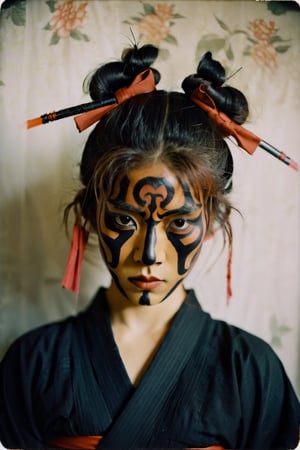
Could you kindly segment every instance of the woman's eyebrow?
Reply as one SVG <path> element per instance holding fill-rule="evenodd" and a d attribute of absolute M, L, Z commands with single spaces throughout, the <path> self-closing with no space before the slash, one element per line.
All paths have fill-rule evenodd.
<path fill-rule="evenodd" d="M 186 215 L 194 213 L 200 210 L 202 206 L 201 202 L 198 204 L 188 204 L 184 205 L 181 207 L 171 210 L 169 210 L 161 214 L 157 215 L 162 218 L 165 217 L 172 215 Z M 110 204 L 114 207 L 121 210 L 126 211 L 134 212 L 139 214 L 144 217 L 145 213 L 142 208 L 139 208 L 134 206 L 128 203 L 123 200 L 118 199 L 116 200 L 112 199 L 108 200 L 108 204 Z"/>
<path fill-rule="evenodd" d="M 107 203 L 118 209 L 122 210 L 129 211 L 141 214 L 145 213 L 144 212 L 141 208 L 135 207 L 132 205 L 122 200 L 118 199 L 117 200 L 109 199 Z"/>
<path fill-rule="evenodd" d="M 201 209 L 202 205 L 200 202 L 199 204 L 187 205 L 183 205 L 182 207 L 167 211 L 165 213 L 161 214 L 159 214 L 160 217 L 164 217 L 172 215 L 186 215 L 191 214 L 197 212 Z"/>

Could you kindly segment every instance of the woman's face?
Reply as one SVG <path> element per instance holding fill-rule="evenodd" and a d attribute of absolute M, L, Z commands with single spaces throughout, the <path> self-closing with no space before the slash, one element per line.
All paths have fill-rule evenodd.
<path fill-rule="evenodd" d="M 189 272 L 200 250 L 206 230 L 205 216 L 201 202 L 197 200 L 189 184 L 183 183 L 163 164 L 157 163 L 152 165 L 131 171 L 116 182 L 112 196 L 105 201 L 100 212 L 99 237 L 100 247 L 112 277 L 111 289 L 121 295 L 134 304 L 147 305 L 155 305 L 173 296 L 182 295 L 184 291 L 182 282 Z"/>

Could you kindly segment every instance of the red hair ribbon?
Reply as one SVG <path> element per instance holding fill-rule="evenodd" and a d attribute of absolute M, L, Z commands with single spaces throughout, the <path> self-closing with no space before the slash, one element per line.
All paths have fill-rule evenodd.
<path fill-rule="evenodd" d="M 230 243 L 229 246 L 229 252 L 227 260 L 227 305 L 228 305 L 232 296 L 232 287 L 231 283 L 232 279 L 232 255 L 233 251 L 232 247 L 232 243 Z"/>
<path fill-rule="evenodd" d="M 253 154 L 258 146 L 292 168 L 297 171 L 299 170 L 298 164 L 283 152 L 243 127 L 232 120 L 224 113 L 218 110 L 213 100 L 207 92 L 204 84 L 202 84 L 192 92 L 191 100 L 207 113 L 210 119 L 215 123 L 220 134 L 224 137 L 231 136 L 235 138 L 239 146 L 245 150 L 250 154 Z"/>
<path fill-rule="evenodd" d="M 98 108 L 91 111 L 86 112 L 74 118 L 79 132 L 84 130 L 93 124 L 97 122 L 108 112 L 115 108 L 121 103 L 132 97 L 136 96 L 140 94 L 147 93 L 151 92 L 155 90 L 155 81 L 153 73 L 149 68 L 136 76 L 132 83 L 127 87 L 123 87 L 117 90 L 114 94 L 116 98 L 116 103 Z"/>
<path fill-rule="evenodd" d="M 216 125 L 218 130 L 223 137 L 231 136 L 235 138 L 239 146 L 252 155 L 258 146 L 259 146 L 261 139 L 253 133 L 243 127 L 232 120 L 224 113 L 218 110 L 213 100 L 206 91 L 205 86 L 202 84 L 193 91 L 191 98 L 192 101 L 202 109 L 207 112 L 209 117 Z"/>
<path fill-rule="evenodd" d="M 80 272 L 84 254 L 84 252 L 88 239 L 89 232 L 82 226 L 75 224 L 73 230 L 71 247 L 69 253 L 66 270 L 62 282 L 62 286 L 67 289 L 77 294 L 79 290 L 80 278 Z"/>

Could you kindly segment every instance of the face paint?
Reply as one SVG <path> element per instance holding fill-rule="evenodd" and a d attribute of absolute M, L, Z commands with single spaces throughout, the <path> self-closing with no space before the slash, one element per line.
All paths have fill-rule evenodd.
<path fill-rule="evenodd" d="M 148 226 L 143 255 L 142 260 L 146 265 L 152 265 L 155 261 L 155 253 L 156 237 L 155 226 L 162 220 L 175 211 L 161 212 L 158 211 L 164 211 L 167 205 L 173 200 L 174 194 L 174 189 L 171 183 L 165 178 L 158 178 L 150 177 L 142 180 L 137 183 L 134 189 L 134 197 L 137 203 L 143 207 L 147 207 L 149 211 L 148 216 L 145 220 Z M 198 217 L 190 221 L 190 226 L 183 228 L 180 233 L 174 232 L 174 228 L 166 231 L 167 236 L 177 251 L 178 257 L 178 266 L 177 268 L 178 274 L 182 275 L 188 270 L 187 263 L 187 258 L 196 247 L 200 244 L 203 232 L 201 209 L 201 205 L 195 203 L 186 184 L 182 183 L 182 188 L 184 196 L 184 205 L 176 211 L 176 215 L 184 215 L 185 213 L 198 208 L 199 212 Z M 178 219 L 178 224 L 181 220 L 182 227 L 185 226 L 184 219 Z M 156 214 L 157 220 L 153 219 Z"/>
<path fill-rule="evenodd" d="M 120 251 L 123 245 L 131 236 L 134 232 L 134 230 L 126 230 L 125 223 L 123 223 L 124 228 L 122 230 L 122 224 L 121 219 L 119 214 L 114 214 L 110 213 L 106 204 L 105 209 L 104 220 L 106 231 L 107 229 L 115 233 L 111 237 L 111 233 L 102 234 L 102 237 L 105 244 L 105 248 L 109 249 L 111 254 L 109 259 L 106 259 L 107 264 L 113 269 L 117 267 L 119 263 Z M 120 187 L 120 193 L 127 192 L 128 188 L 129 182 L 128 178 L 124 177 L 122 181 Z M 121 200 L 121 196 L 116 200 L 116 204 Z M 122 219 L 126 221 L 126 216 Z M 117 222 L 117 218 L 119 218 L 119 222 Z M 105 254 L 107 255 L 107 251 Z"/>
<path fill-rule="evenodd" d="M 183 292 L 182 282 L 192 266 L 199 253 L 203 240 L 206 227 L 202 206 L 195 197 L 190 186 L 179 181 L 171 171 L 161 164 L 131 171 L 128 176 L 123 177 L 120 183 L 116 183 L 114 193 L 107 201 L 100 213 L 99 236 L 100 245 L 109 269 L 112 275 L 112 290 L 120 293 L 130 301 L 136 304 L 151 305 L 159 303 L 173 296 Z"/>
<path fill-rule="evenodd" d="M 144 250 L 142 258 L 142 262 L 147 265 L 153 265 L 156 259 L 155 248 L 157 239 L 156 238 L 156 232 L 155 227 L 160 222 L 161 216 L 158 212 L 159 210 L 163 210 L 173 197 L 174 195 L 174 188 L 168 180 L 164 178 L 146 177 L 141 180 L 135 185 L 133 193 L 135 199 L 138 204 L 145 208 L 146 212 L 145 213 L 144 219 L 147 226 L 147 231 L 144 246 Z"/>
<path fill-rule="evenodd" d="M 194 260 L 198 255 L 198 251 L 195 253 L 192 252 L 196 249 L 200 250 L 200 246 L 203 236 L 203 217 L 201 205 L 198 205 L 199 211 L 198 216 L 193 219 L 190 219 L 188 226 L 183 225 L 181 233 L 167 232 L 168 239 L 170 240 L 177 251 L 178 257 L 178 274 L 181 275 L 185 274 L 190 268 Z M 186 207 L 189 205 L 193 205 L 193 199 L 187 186 L 188 185 L 183 185 L 184 195 L 185 195 Z M 184 208 L 179 209 L 179 213 L 184 214 Z M 190 262 L 187 261 L 190 256 L 191 258 Z"/>

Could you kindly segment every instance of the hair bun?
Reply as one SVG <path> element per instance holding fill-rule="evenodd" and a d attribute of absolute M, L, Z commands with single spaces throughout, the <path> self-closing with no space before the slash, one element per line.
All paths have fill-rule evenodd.
<path fill-rule="evenodd" d="M 199 63 L 197 69 L 197 73 L 198 77 L 204 80 L 209 82 L 214 87 L 220 87 L 225 81 L 225 70 L 221 64 L 221 63 L 217 61 L 212 58 L 212 53 L 209 51 L 204 54 Z"/>
<path fill-rule="evenodd" d="M 147 69 L 151 69 L 154 75 L 155 83 L 156 84 L 160 81 L 160 76 L 159 72 L 150 66 L 156 60 L 158 53 L 158 48 L 152 45 L 146 45 L 140 48 L 134 47 L 125 49 L 122 54 L 121 60 L 108 63 L 101 66 L 94 72 L 86 77 L 84 81 L 84 88 L 85 92 L 89 92 L 90 96 L 93 100 L 99 100 L 104 97 L 113 95 L 120 88 L 128 86 L 138 74 Z"/>
<path fill-rule="evenodd" d="M 222 86 L 226 79 L 225 70 L 221 63 L 212 58 L 212 53 L 209 51 L 204 54 L 199 63 L 197 69 L 197 73 L 190 75 L 183 80 L 182 87 L 186 94 L 190 97 L 194 90 L 202 84 L 206 85 L 207 92 L 214 102 L 217 108 L 218 109 L 226 114 L 234 121 L 239 124 L 245 123 L 249 113 L 248 103 L 244 94 L 236 88 L 229 86 Z"/>
<path fill-rule="evenodd" d="M 122 60 L 124 64 L 124 74 L 131 76 L 135 76 L 145 70 L 149 68 L 156 59 L 158 55 L 158 48 L 154 46 L 149 44 L 150 45 L 145 45 L 140 48 L 136 46 L 129 48 L 125 49 L 122 54 Z"/>

